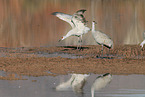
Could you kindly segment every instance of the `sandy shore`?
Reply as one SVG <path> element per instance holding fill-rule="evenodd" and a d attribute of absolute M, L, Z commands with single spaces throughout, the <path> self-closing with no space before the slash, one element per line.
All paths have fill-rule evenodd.
<path fill-rule="evenodd" d="M 104 55 L 100 58 L 101 52 L 101 46 L 83 46 L 81 51 L 77 50 L 75 46 L 69 46 L 55 47 L 25 48 L 0 48 L 0 56 L 1 54 L 0 61 L 0 70 L 5 72 L 1 77 L 0 75 L 0 79 L 15 80 L 23 79 L 21 75 L 36 76 L 42 76 L 46 75 L 56 76 L 60 74 L 77 73 L 95 73 L 100 74 L 110 72 L 108 73 L 117 74 L 145 74 L 145 50 L 142 51 L 138 45 L 122 45 L 115 47 L 111 50 L 109 52 L 107 48 L 104 49 Z M 70 54 L 74 54 L 72 55 L 76 57 L 63 58 L 64 56 Z M 50 57 L 47 56 L 53 54 L 57 55 L 58 53 L 58 56 Z"/>

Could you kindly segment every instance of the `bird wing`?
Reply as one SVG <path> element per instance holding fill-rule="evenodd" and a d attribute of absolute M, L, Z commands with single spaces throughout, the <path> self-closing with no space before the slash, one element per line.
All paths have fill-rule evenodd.
<path fill-rule="evenodd" d="M 77 32 L 79 31 L 76 27 L 72 29 L 64 36 L 63 37 L 61 40 L 63 40 L 68 37 L 71 36 L 77 36 L 78 35 Z"/>
<path fill-rule="evenodd" d="M 51 14 L 54 15 L 60 19 L 67 22 L 71 25 L 72 28 L 74 28 L 74 25 L 71 21 L 72 17 L 72 15 L 67 14 L 59 12 L 55 12 Z"/>
<path fill-rule="evenodd" d="M 75 13 L 79 14 L 83 14 L 86 10 L 84 9 L 80 9 L 82 10 L 79 10 Z"/>
<path fill-rule="evenodd" d="M 99 41 L 100 40 L 101 41 L 107 38 L 108 39 L 109 38 L 110 40 L 110 37 L 109 37 L 104 33 L 100 31 L 93 31 L 92 33 L 94 38 L 95 38 L 96 41 Z M 97 39 L 98 40 L 96 40 L 96 39 Z"/>
<path fill-rule="evenodd" d="M 82 25 L 85 26 L 87 21 L 86 20 L 84 16 L 83 17 L 83 13 L 87 10 L 80 10 L 78 11 L 72 15 L 72 17 L 71 22 L 77 27 L 82 29 Z"/>
<path fill-rule="evenodd" d="M 111 39 L 109 36 L 104 33 L 105 32 L 99 31 L 101 32 L 103 37 L 109 39 Z"/>
<path fill-rule="evenodd" d="M 109 46 L 113 45 L 113 42 L 109 36 L 108 36 L 104 33 L 100 31 L 93 31 L 92 34 L 94 38 L 98 44 L 103 44 L 107 46 Z"/>

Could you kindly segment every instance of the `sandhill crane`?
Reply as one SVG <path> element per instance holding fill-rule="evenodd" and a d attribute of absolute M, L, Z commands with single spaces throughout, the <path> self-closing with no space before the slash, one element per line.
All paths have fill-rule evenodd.
<path fill-rule="evenodd" d="M 71 36 L 77 36 L 78 38 L 78 42 L 80 47 L 82 43 L 82 35 L 88 33 L 89 30 L 90 32 L 90 28 L 88 26 L 87 28 L 86 22 L 87 22 L 84 17 L 83 14 L 86 10 L 85 10 L 81 9 L 83 10 L 78 10 L 77 12 L 72 15 L 67 14 L 59 12 L 55 12 L 51 14 L 54 15 L 58 17 L 58 18 L 67 22 L 70 24 L 72 28 L 66 35 L 62 37 L 59 41 L 63 40 L 68 37 Z M 78 45 L 77 48 L 78 50 Z M 81 47 L 80 48 L 81 50 Z"/>
<path fill-rule="evenodd" d="M 82 93 L 82 90 L 84 86 L 88 76 L 90 75 L 87 74 L 72 74 L 71 78 L 67 81 L 62 83 L 56 87 L 56 90 L 59 91 L 66 91 L 71 88 L 72 90 L 73 88 L 73 91 L 78 93 Z"/>
<path fill-rule="evenodd" d="M 112 75 L 109 73 L 107 73 L 102 76 L 98 76 L 94 82 L 91 88 L 91 93 L 92 97 L 94 97 L 94 92 L 100 90 L 105 87 L 106 87 L 106 85 L 110 83 L 112 79 Z"/>
<path fill-rule="evenodd" d="M 141 43 L 140 45 L 142 50 L 143 50 L 143 47 L 145 43 L 145 30 L 143 33 L 143 39 L 144 39 Z"/>
<path fill-rule="evenodd" d="M 95 26 L 96 22 L 94 20 L 92 23 L 92 35 L 97 43 L 100 45 L 102 45 L 102 56 L 103 54 L 103 46 L 104 46 L 110 49 L 111 48 L 113 48 L 113 40 L 112 42 L 111 38 L 101 31 L 97 31 L 95 30 Z"/>

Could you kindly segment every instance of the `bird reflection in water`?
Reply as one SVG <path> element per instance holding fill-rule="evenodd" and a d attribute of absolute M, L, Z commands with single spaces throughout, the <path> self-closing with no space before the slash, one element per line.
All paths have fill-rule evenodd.
<path fill-rule="evenodd" d="M 109 73 L 107 73 L 101 76 L 98 76 L 94 82 L 91 88 L 91 93 L 92 97 L 94 97 L 94 92 L 100 90 L 105 87 L 106 87 L 106 85 L 110 83 L 112 79 L 112 75 Z"/>
<path fill-rule="evenodd" d="M 59 84 L 60 85 L 56 86 L 56 91 L 68 91 L 66 90 L 71 89 L 76 93 L 83 93 L 83 88 L 86 82 L 87 78 L 89 75 L 87 74 L 72 74 L 71 78 L 67 81 Z"/>

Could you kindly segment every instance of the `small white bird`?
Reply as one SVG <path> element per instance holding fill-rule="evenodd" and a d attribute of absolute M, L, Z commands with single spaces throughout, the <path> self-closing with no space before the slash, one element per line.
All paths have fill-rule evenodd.
<path fill-rule="evenodd" d="M 67 22 L 71 25 L 72 29 L 64 36 L 59 40 L 59 41 L 63 40 L 68 37 L 71 36 L 77 36 L 78 38 L 78 43 L 82 43 L 82 35 L 88 33 L 89 30 L 90 32 L 90 28 L 88 26 L 87 28 L 86 22 L 87 22 L 84 17 L 83 14 L 86 10 L 80 10 L 78 11 L 72 15 L 67 14 L 59 12 L 55 12 L 51 14 L 54 15 L 58 17 L 58 18 L 63 20 Z M 81 47 L 81 44 L 80 45 Z M 78 47 L 77 48 L 78 50 Z"/>
<path fill-rule="evenodd" d="M 143 50 L 143 47 L 145 43 L 145 30 L 143 33 L 143 37 L 144 39 L 141 43 L 140 45 L 142 50 Z"/>
<path fill-rule="evenodd" d="M 112 75 L 109 73 L 107 73 L 102 76 L 98 76 L 93 84 L 91 88 L 91 93 L 92 97 L 94 97 L 94 92 L 100 90 L 105 87 L 106 87 L 106 85 L 110 83 L 112 79 Z"/>
<path fill-rule="evenodd" d="M 73 91 L 78 93 L 82 93 L 82 90 L 84 86 L 88 76 L 90 75 L 84 74 L 72 74 L 71 78 L 67 81 L 62 83 L 56 87 L 56 90 L 59 91 L 66 91 L 71 88 L 72 90 L 73 88 Z"/>
<path fill-rule="evenodd" d="M 94 20 L 92 23 L 92 35 L 97 43 L 100 45 L 102 45 L 102 56 L 103 54 L 103 46 L 104 46 L 110 49 L 111 48 L 113 48 L 113 42 L 109 36 L 108 36 L 104 33 L 100 31 L 96 31 L 95 29 L 95 25 L 96 23 Z"/>

